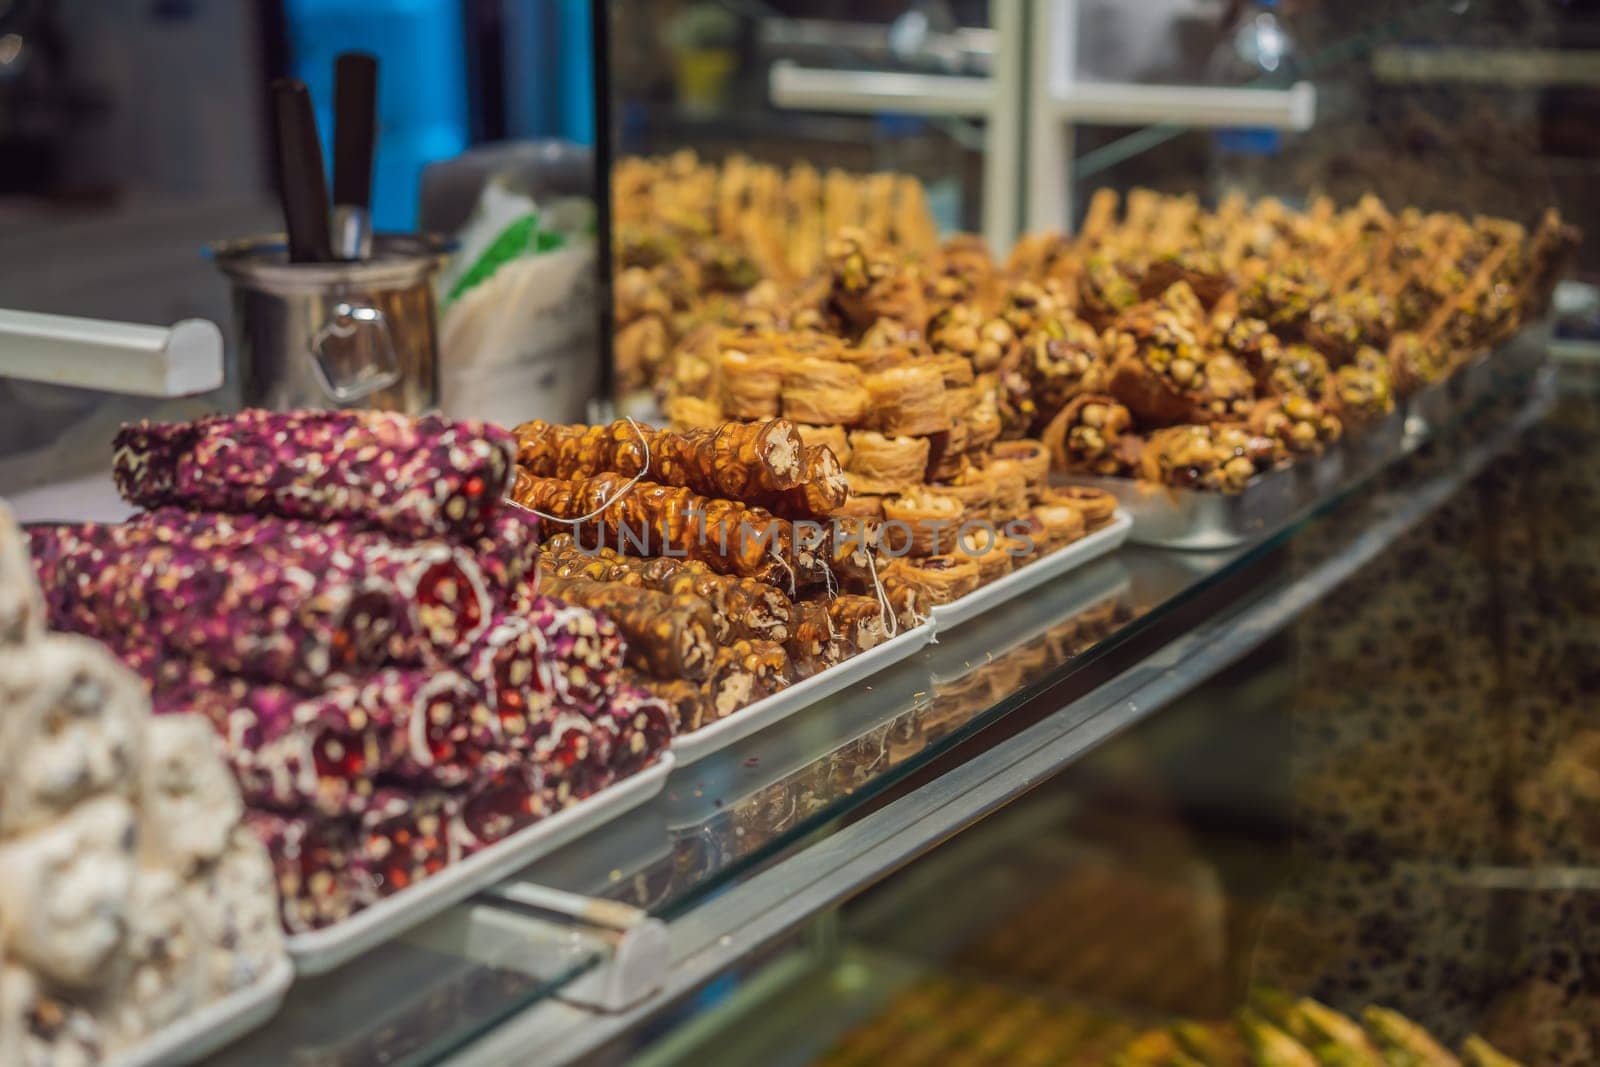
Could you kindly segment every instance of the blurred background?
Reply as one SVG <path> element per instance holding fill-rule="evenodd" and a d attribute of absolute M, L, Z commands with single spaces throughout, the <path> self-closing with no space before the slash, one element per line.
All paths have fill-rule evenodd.
<path fill-rule="evenodd" d="M 915 176 L 939 229 L 980 231 L 1002 250 L 1022 230 L 1072 226 L 1095 188 L 1143 185 L 1213 198 L 1228 186 L 1298 201 L 1322 192 L 1346 203 L 1371 190 L 1393 203 L 1527 218 L 1549 204 L 1590 233 L 1600 232 L 1600 205 L 1586 193 L 1600 174 L 1600 0 L 793 0 L 600 0 L 608 48 L 596 49 L 591 0 L 0 0 L 0 307 L 166 325 L 192 315 L 229 325 L 228 287 L 202 252 L 209 241 L 281 229 L 267 104 L 271 79 L 292 74 L 309 83 L 327 143 L 333 56 L 351 48 L 375 53 L 382 65 L 373 212 L 379 230 L 460 229 L 492 173 L 513 168 L 540 196 L 593 190 L 587 159 L 601 114 L 612 158 L 689 150 L 710 163 L 738 154 L 763 162 Z M 0 458 L 57 445 L 57 471 L 64 434 L 98 399 L 76 390 L 0 382 Z M 1580 274 L 1600 271 L 1600 242 L 1582 248 Z M 109 417 L 143 413 L 149 405 L 124 400 Z M 16 487 L 0 459 L 0 491 Z"/>

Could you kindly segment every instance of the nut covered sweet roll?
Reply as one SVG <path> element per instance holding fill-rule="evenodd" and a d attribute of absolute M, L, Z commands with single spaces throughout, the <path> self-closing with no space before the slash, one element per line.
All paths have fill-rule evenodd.
<path fill-rule="evenodd" d="M 486 423 L 373 411 L 271 412 L 252 409 L 181 424 L 140 423 L 123 427 L 114 440 L 113 471 L 120 493 L 130 502 L 150 509 L 170 505 L 221 512 L 264 513 L 317 521 L 346 520 L 409 537 L 464 537 L 480 533 L 510 484 L 516 445 L 507 432 Z"/>

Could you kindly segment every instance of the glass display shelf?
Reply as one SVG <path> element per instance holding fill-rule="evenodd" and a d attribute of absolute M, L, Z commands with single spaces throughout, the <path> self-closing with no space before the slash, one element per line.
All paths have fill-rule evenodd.
<path fill-rule="evenodd" d="M 604 964 L 611 950 L 603 940 L 539 917 L 506 917 L 505 893 L 489 892 L 326 976 L 297 983 L 276 1022 L 225 1053 L 220 1063 L 258 1062 L 263 1056 L 314 1062 L 514 1062 L 534 1043 L 550 1061 L 570 1062 L 618 1040 L 702 981 L 1017 798 L 1105 740 L 1139 722 L 1253 649 L 1384 551 L 1401 535 L 1450 498 L 1549 409 L 1548 380 L 1531 398 L 1505 403 L 1442 436 L 1385 472 L 1350 488 L 1289 529 L 1244 549 L 1197 553 L 1129 547 L 961 625 L 917 656 L 676 773 L 656 800 L 528 867 L 509 881 L 629 903 L 668 923 L 671 961 L 662 993 L 630 1011 L 598 1014 L 561 998 L 576 978 Z"/>

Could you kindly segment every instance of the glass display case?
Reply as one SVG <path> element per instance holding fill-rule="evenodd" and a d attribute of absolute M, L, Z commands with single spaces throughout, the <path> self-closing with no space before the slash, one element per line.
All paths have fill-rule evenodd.
<path fill-rule="evenodd" d="M 504 439 L 506 495 L 552 531 L 646 498 L 670 547 L 683 510 L 731 504 L 795 538 L 767 554 L 689 543 L 694 566 L 639 546 L 603 575 L 534 545 L 530 569 L 548 595 L 604 584 L 639 658 L 594 666 L 661 708 L 676 722 L 636 770 L 654 783 L 599 816 L 559 790 L 544 843 L 516 853 L 535 821 L 373 897 L 370 923 L 337 921 L 288 950 L 298 971 L 279 1008 L 203 1048 L 214 1064 L 1197 1064 L 1600 1063 L 1600 477 L 1600 300 L 1588 186 L 1600 164 L 1600 8 L 1574 0 L 1320 3 L 1315 0 L 594 1 L 599 208 L 562 235 L 597 239 L 597 283 L 553 304 L 603 322 L 598 365 L 557 384 L 611 427 L 569 431 L 532 420 Z M 701 635 L 714 665 L 754 663 L 756 610 L 780 593 L 784 682 L 762 696 L 692 662 L 697 642 L 652 641 L 742 581 L 744 616 L 718 602 Z M 609 700 L 472 641 L 502 740 L 501 699 L 591 716 Z M 627 755 L 624 716 L 606 744 L 518 749 L 545 780 Z M 966 541 L 938 550 L 943 507 L 1020 554 L 990 574 Z M 581 20 L 468 4 L 472 40 Z M 485 628 L 530 607 L 492 587 L 505 558 L 480 541 Z M 576 155 L 507 147 L 519 167 L 567 193 Z M 380 860 L 404 845 L 374 802 L 344 811 Z M 22 387 L 4 386 L 0 412 L 26 409 L 30 448 L 62 425 Z M 481 494 L 447 471 L 421 493 L 430 520 Z M 88 518 L 41 472 L 28 520 Z M 781 444 L 758 457 L 701 445 L 731 422 Z M 307 744 L 312 808 L 324 780 L 364 754 Z M 288 490 L 264 476 L 252 490 L 334 508 L 354 483 L 302 493 L 295 465 Z M 429 571 L 420 625 L 469 612 Z M 878 627 L 862 638 L 828 613 L 842 595 L 868 604 Z M 276 843 L 274 855 L 314 892 L 317 857 Z M 812 519 L 832 529 L 825 563 L 795 532 Z M 805 605 L 820 605 L 827 637 L 804 655 Z M 420 716 L 402 746 L 411 760 L 438 740 Z M 494 387 L 496 411 L 535 405 L 532 391 Z M 837 538 L 859 527 L 875 538 L 861 563 Z M 600 619 L 565 644 L 617 637 Z M 0 1053 L 12 1020 L 0 970 Z M 148 471 L 120 455 L 124 483 Z"/>

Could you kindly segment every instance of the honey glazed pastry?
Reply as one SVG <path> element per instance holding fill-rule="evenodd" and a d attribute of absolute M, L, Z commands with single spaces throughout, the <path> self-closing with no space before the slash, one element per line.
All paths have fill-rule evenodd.
<path fill-rule="evenodd" d="M 982 573 L 976 561 L 962 554 L 952 553 L 938 556 L 889 560 L 884 566 L 883 577 L 886 589 L 897 587 L 915 592 L 916 602 L 925 609 L 951 602 L 977 589 L 982 581 Z"/>
<path fill-rule="evenodd" d="M 948 430 L 928 437 L 929 455 L 923 479 L 929 481 L 947 480 L 956 476 L 968 463 L 968 454 L 971 448 L 970 435 L 967 424 L 964 420 L 956 420 Z"/>
<path fill-rule="evenodd" d="M 718 397 L 722 409 L 730 417 L 749 420 L 777 417 L 780 413 L 784 363 L 776 357 L 751 355 L 739 350 L 726 350 L 720 354 L 717 367 Z"/>
<path fill-rule="evenodd" d="M 1246 423 L 1251 431 L 1279 442 L 1291 453 L 1316 455 L 1341 438 L 1343 428 L 1340 419 L 1305 397 L 1292 395 L 1259 401 Z"/>
<path fill-rule="evenodd" d="M 1014 561 L 1009 553 L 1009 542 L 988 525 L 965 526 L 958 531 L 955 554 L 972 561 L 979 569 L 980 584 L 987 584 L 1012 571 Z"/>
<path fill-rule="evenodd" d="M 1050 452 L 1041 441 L 1028 439 L 997 442 L 989 451 L 995 461 L 1013 461 L 1017 463 L 1029 491 L 1035 491 L 1047 485 L 1051 463 Z"/>
<path fill-rule="evenodd" d="M 1086 521 L 1082 512 L 1076 507 L 1064 503 L 1054 502 L 1035 505 L 1029 512 L 1043 530 L 1046 548 L 1060 547 L 1082 538 L 1086 532 Z"/>

